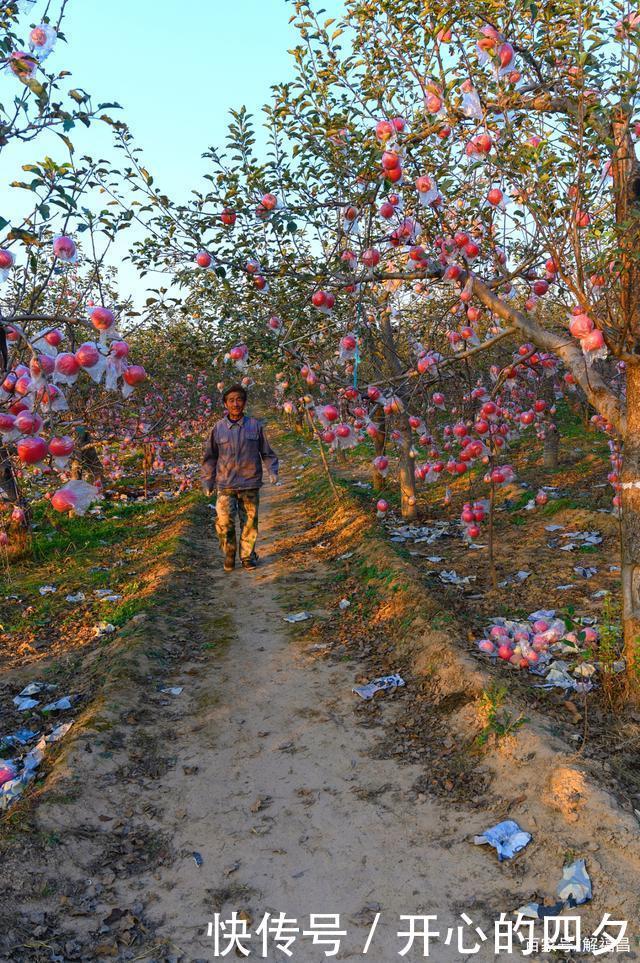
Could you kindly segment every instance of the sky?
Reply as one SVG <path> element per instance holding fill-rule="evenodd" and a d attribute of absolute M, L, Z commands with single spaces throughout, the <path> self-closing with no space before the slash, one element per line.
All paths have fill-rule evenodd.
<path fill-rule="evenodd" d="M 292 78 L 292 59 L 286 51 L 296 43 L 296 31 L 288 22 L 294 7 L 284 0 L 150 0 L 69 0 L 63 27 L 68 43 L 57 45 L 47 64 L 72 71 L 71 84 L 90 92 L 94 103 L 117 101 L 125 109 L 112 115 L 124 119 L 144 152 L 144 162 L 154 176 L 157 187 L 177 200 L 186 199 L 190 190 L 199 188 L 206 165 L 201 153 L 224 140 L 229 110 L 245 104 L 256 115 L 268 97 L 270 85 Z M 63 145 L 55 135 L 46 134 L 28 146 L 16 145 L 4 150 L 0 159 L 0 186 L 21 176 L 20 165 L 49 153 L 57 160 L 66 160 Z M 75 130 L 72 136 L 78 152 L 107 157 L 112 139 L 108 128 L 97 125 L 88 130 Z M 326 17 L 340 15 L 344 6 L 343 0 L 318 0 L 317 7 L 326 9 Z M 138 282 L 131 269 L 124 266 L 119 279 L 136 288 L 137 300 L 146 282 Z M 17 213 L 16 202 L 3 188 L 1 214 L 8 217 Z M 7 85 L 15 86 L 15 78 L 0 72 L 1 101 L 7 99 Z M 31 18 L 36 20 L 45 0 L 38 0 Z"/>

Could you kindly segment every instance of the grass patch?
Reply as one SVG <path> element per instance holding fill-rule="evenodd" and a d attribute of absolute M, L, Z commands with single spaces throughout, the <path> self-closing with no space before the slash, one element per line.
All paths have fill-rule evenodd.
<path fill-rule="evenodd" d="M 552 499 L 545 505 L 539 509 L 540 514 L 546 517 L 552 517 L 564 510 L 580 510 L 585 508 L 584 503 L 567 496 L 556 499 Z"/>
<path fill-rule="evenodd" d="M 101 517 L 89 515 L 81 517 L 51 516 L 42 506 L 36 506 L 30 556 L 12 560 L 8 576 L 0 580 L 0 620 L 3 632 L 21 634 L 24 640 L 46 642 L 52 633 L 57 639 L 76 636 L 82 626 L 86 634 L 87 622 L 109 621 L 118 628 L 144 609 L 149 602 L 145 597 L 146 573 L 154 561 L 165 553 L 173 553 L 178 545 L 174 535 L 158 536 L 153 534 L 174 519 L 181 509 L 194 505 L 199 496 L 190 494 L 172 501 L 130 504 L 105 503 Z M 99 589 L 107 589 L 123 598 L 116 602 L 103 602 L 94 592 Z M 86 598 L 76 603 L 66 602 L 66 595 L 76 595 L 81 590 Z M 55 586 L 56 592 L 40 595 L 40 589 L 47 585 Z"/>
<path fill-rule="evenodd" d="M 504 705 L 508 692 L 508 687 L 503 684 L 496 684 L 488 687 L 481 695 L 479 708 L 481 714 L 485 721 L 483 727 L 474 740 L 474 747 L 481 748 L 491 742 L 497 742 L 516 733 L 528 720 L 522 715 L 514 716 Z"/>

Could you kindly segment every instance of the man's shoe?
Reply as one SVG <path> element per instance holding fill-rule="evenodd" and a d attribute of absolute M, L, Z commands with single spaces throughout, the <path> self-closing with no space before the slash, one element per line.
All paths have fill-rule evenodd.
<path fill-rule="evenodd" d="M 250 557 L 249 559 L 242 560 L 242 567 L 246 569 L 255 569 L 258 563 L 256 558 Z"/>
<path fill-rule="evenodd" d="M 235 567 L 235 552 L 227 552 L 225 556 L 224 565 L 224 571 L 229 572 L 233 571 Z"/>

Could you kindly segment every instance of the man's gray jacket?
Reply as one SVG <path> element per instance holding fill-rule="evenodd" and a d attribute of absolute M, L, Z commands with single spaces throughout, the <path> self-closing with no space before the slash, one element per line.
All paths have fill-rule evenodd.
<path fill-rule="evenodd" d="M 238 490 L 255 489 L 262 486 L 263 460 L 269 473 L 278 474 L 278 459 L 268 442 L 262 425 L 258 419 L 244 415 L 239 421 L 235 422 L 226 416 L 217 422 L 211 431 L 205 451 L 201 474 L 203 490 L 209 495 L 215 490 Z"/>

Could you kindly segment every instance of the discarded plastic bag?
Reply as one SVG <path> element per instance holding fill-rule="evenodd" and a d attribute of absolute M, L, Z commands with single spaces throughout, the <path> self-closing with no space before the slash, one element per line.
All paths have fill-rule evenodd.
<path fill-rule="evenodd" d="M 104 622 L 101 622 L 94 626 L 93 632 L 95 637 L 101 637 L 105 635 L 114 633 L 117 630 L 113 624 Z"/>
<path fill-rule="evenodd" d="M 284 617 L 284 621 L 291 623 L 295 623 L 307 620 L 312 618 L 311 614 L 305 611 L 289 614 Z"/>
<path fill-rule="evenodd" d="M 520 584 L 530 577 L 531 573 L 532 572 L 521 570 L 508 576 L 502 581 L 498 583 L 498 587 L 506 587 L 512 584 Z"/>
<path fill-rule="evenodd" d="M 59 741 L 69 730 L 73 723 L 71 721 L 57 725 L 48 735 L 41 737 L 35 747 L 28 752 L 22 761 L 22 769 L 15 776 L 4 783 L 0 782 L 0 811 L 5 810 L 22 795 L 29 783 L 35 779 L 37 769 L 45 757 L 46 749 L 49 744 Z"/>
<path fill-rule="evenodd" d="M 552 916 L 559 916 L 567 907 L 573 908 L 592 899 L 592 885 L 586 869 L 585 859 L 579 859 L 568 865 L 563 867 L 563 876 L 556 890 L 559 901 L 552 904 L 532 902 L 521 907 L 515 912 L 520 916 L 535 919 L 541 919 Z"/>
<path fill-rule="evenodd" d="M 67 696 L 47 705 L 42 707 L 42 712 L 49 712 L 66 710 L 72 708 L 71 698 Z"/>
<path fill-rule="evenodd" d="M 399 673 L 386 676 L 377 678 L 366 684 L 361 686 L 354 686 L 352 691 L 366 700 L 371 698 L 379 691 L 388 691 L 406 685 Z"/>
<path fill-rule="evenodd" d="M 13 701 L 19 711 L 25 711 L 35 707 L 39 704 L 39 700 L 26 697 L 15 696 Z"/>
<path fill-rule="evenodd" d="M 40 682 L 33 682 L 23 688 L 18 695 L 20 697 L 24 697 L 36 695 L 46 689 L 50 690 L 55 688 L 56 686 L 51 684 Z"/>
<path fill-rule="evenodd" d="M 496 849 L 499 861 L 512 858 L 517 853 L 526 847 L 531 840 L 531 834 L 522 830 L 514 820 L 506 820 L 486 830 L 480 835 L 474 837 L 473 842 L 477 845 L 489 844 Z"/>
<path fill-rule="evenodd" d="M 550 688 L 557 687 L 565 689 L 572 689 L 579 692 L 586 692 L 593 688 L 593 683 L 586 679 L 582 681 L 575 678 L 569 673 L 567 663 L 560 660 L 556 660 L 550 664 L 544 683 L 542 683 L 537 687 L 544 688 Z"/>
<path fill-rule="evenodd" d="M 592 885 L 586 869 L 586 863 L 584 859 L 578 859 L 571 864 L 563 868 L 563 877 L 557 888 L 557 894 L 560 899 L 567 901 L 572 905 L 580 905 L 592 899 Z"/>
<path fill-rule="evenodd" d="M 448 570 L 444 570 L 439 573 L 439 577 L 442 582 L 446 584 L 452 584 L 460 586 L 470 584 L 470 582 L 476 580 L 476 576 L 461 576 L 454 570 L 446 571 Z"/>
<path fill-rule="evenodd" d="M 65 600 L 70 603 L 77 603 L 81 602 L 85 600 L 85 596 L 84 592 L 80 591 L 74 595 L 75 594 L 70 594 L 65 597 Z"/>
<path fill-rule="evenodd" d="M 18 730 L 14 733 L 0 738 L 0 746 L 6 746 L 25 745 L 33 739 L 37 734 L 38 732 L 23 728 Z"/>

